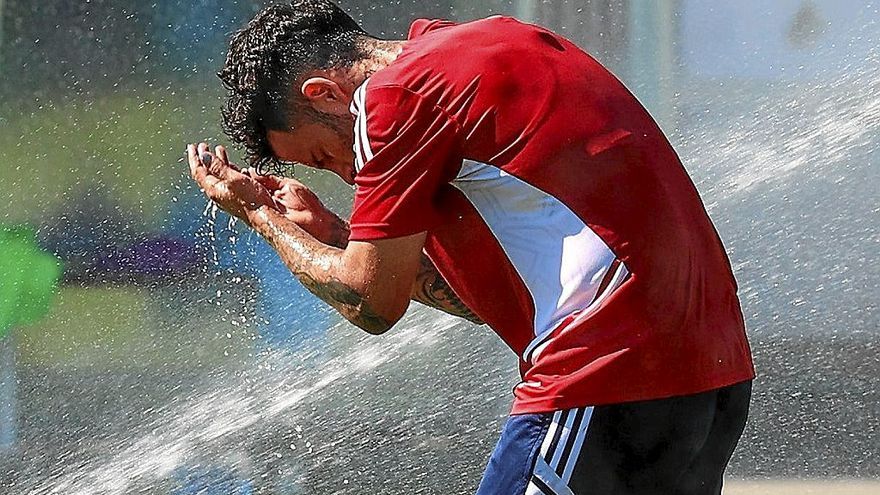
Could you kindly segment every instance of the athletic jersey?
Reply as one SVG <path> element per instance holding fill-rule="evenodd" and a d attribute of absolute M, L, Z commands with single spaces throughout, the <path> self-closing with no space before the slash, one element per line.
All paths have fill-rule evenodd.
<path fill-rule="evenodd" d="M 352 104 L 355 121 L 356 188 L 350 238 L 358 241 L 399 237 L 427 231 L 425 252 L 461 300 L 496 332 L 519 357 L 522 380 L 515 388 L 514 415 L 691 394 L 747 380 L 754 375 L 735 283 L 727 256 L 696 190 L 673 149 L 647 112 L 613 75 L 569 41 L 545 29 L 501 16 L 467 23 L 415 20 L 401 55 L 357 88 Z"/>

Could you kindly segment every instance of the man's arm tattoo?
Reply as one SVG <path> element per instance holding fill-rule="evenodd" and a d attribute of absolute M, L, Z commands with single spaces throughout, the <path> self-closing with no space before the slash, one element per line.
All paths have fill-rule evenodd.
<path fill-rule="evenodd" d="M 423 255 L 421 260 L 421 264 L 412 295 L 413 300 L 456 316 L 462 317 L 472 322 L 479 324 L 484 324 L 458 297 L 452 290 L 429 259 Z M 329 244 L 341 248 L 346 247 L 350 233 L 350 228 L 347 222 L 335 216 Z"/>
<path fill-rule="evenodd" d="M 339 258 L 342 249 L 326 245 L 315 239 L 294 223 L 282 217 L 276 216 L 271 217 L 265 211 L 253 226 L 273 247 L 290 270 L 308 290 L 330 305 L 351 322 L 371 334 L 380 334 L 387 330 L 393 323 L 377 314 L 361 294 L 332 275 L 331 270 L 334 260 Z"/>
<path fill-rule="evenodd" d="M 363 297 L 352 288 L 333 278 L 324 282 L 319 282 L 305 272 L 293 273 L 309 291 L 332 306 L 351 322 L 371 334 L 381 334 L 392 324 L 386 319 L 374 313 Z"/>
<path fill-rule="evenodd" d="M 292 253 L 287 253 L 295 244 L 283 240 L 288 237 L 276 224 L 274 231 L 263 233 L 294 274 L 309 291 L 332 306 L 344 316 L 361 328 L 371 333 L 380 333 L 391 325 L 388 321 L 373 312 L 366 301 L 358 292 L 332 277 L 321 282 L 297 266 L 291 265 Z M 413 300 L 478 324 L 484 324 L 458 297 L 452 290 L 429 259 L 423 255 L 412 295 Z M 349 241 L 350 229 L 347 222 L 334 215 L 332 221 L 329 237 L 323 241 L 330 246 L 321 245 L 311 254 L 311 259 L 323 249 L 329 250 L 333 248 L 344 249 Z M 279 238 L 275 242 L 270 238 Z"/>
<path fill-rule="evenodd" d="M 423 255 L 419 273 L 416 280 L 412 296 L 413 300 L 453 315 L 461 317 L 477 324 L 485 323 L 471 311 L 457 296 L 433 264 L 427 257 Z"/>

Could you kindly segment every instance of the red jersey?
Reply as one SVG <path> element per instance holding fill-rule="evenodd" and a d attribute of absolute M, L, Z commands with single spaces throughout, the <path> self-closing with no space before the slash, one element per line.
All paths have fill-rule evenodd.
<path fill-rule="evenodd" d="M 391 238 L 428 231 L 425 251 L 460 299 L 496 332 L 519 357 L 522 382 L 516 386 L 513 413 L 529 413 L 691 394 L 749 380 L 754 374 L 735 283 L 727 256 L 696 190 L 670 144 L 644 108 L 611 73 L 569 41 L 545 29 L 500 16 L 463 24 L 416 20 L 400 57 L 359 86 L 352 103 L 355 120 L 356 190 L 351 223 L 351 240 Z"/>

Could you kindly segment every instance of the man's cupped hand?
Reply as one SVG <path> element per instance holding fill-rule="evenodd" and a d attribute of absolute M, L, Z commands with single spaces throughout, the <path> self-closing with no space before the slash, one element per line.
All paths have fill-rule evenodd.
<path fill-rule="evenodd" d="M 330 230 L 335 223 L 336 216 L 326 208 L 317 196 L 303 184 L 294 179 L 278 177 L 273 175 L 261 175 L 252 169 L 240 169 L 229 162 L 225 148 L 219 145 L 210 153 L 208 143 L 201 143 L 187 145 L 187 156 L 191 175 L 207 197 L 228 213 L 250 224 L 250 215 L 261 208 L 271 208 L 308 232 L 317 239 L 323 240 L 331 236 Z"/>
<path fill-rule="evenodd" d="M 229 163 L 225 148 L 221 146 L 217 146 L 212 154 L 205 142 L 197 145 L 189 144 L 187 148 L 187 155 L 191 176 L 197 183 L 206 196 L 226 212 L 247 222 L 251 221 L 249 215 L 263 207 L 274 207 L 274 201 L 269 191 L 246 172 Z"/>

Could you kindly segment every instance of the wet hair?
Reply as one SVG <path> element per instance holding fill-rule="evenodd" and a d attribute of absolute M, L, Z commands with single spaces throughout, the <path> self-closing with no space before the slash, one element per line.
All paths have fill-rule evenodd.
<path fill-rule="evenodd" d="M 277 170 L 286 168 L 272 155 L 267 139 L 268 130 L 290 130 L 294 122 L 305 117 L 320 120 L 320 116 L 308 104 L 300 93 L 292 88 L 311 70 L 349 67 L 354 62 L 365 57 L 361 46 L 370 38 L 350 16 L 329 0 L 295 0 L 289 3 L 272 5 L 263 9 L 242 29 L 232 36 L 225 64 L 218 75 L 227 91 L 227 96 L 222 112 L 223 130 L 233 142 L 244 148 L 247 161 L 259 170 Z"/>

